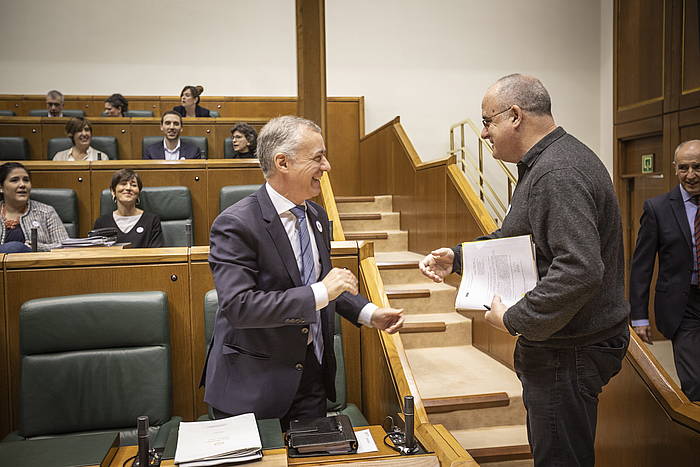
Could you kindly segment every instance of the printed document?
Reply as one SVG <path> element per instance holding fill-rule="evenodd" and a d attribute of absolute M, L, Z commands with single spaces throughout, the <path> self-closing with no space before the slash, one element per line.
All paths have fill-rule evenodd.
<path fill-rule="evenodd" d="M 491 304 L 494 295 L 500 296 L 502 301 L 508 308 L 521 299 L 526 293 L 534 288 L 538 279 L 535 257 L 535 247 L 530 235 L 510 237 L 481 241 L 462 243 L 462 249 L 463 269 L 462 278 L 455 305 L 456 309 L 475 309 L 482 310 Z"/>

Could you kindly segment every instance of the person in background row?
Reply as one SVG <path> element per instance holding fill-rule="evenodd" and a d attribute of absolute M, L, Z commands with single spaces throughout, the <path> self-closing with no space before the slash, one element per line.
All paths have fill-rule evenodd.
<path fill-rule="evenodd" d="M 66 123 L 65 130 L 72 143 L 72 148 L 57 152 L 53 158 L 54 161 L 85 161 L 108 160 L 109 158 L 105 153 L 98 151 L 91 146 L 92 136 L 92 127 L 88 120 L 83 117 L 73 117 Z"/>
<path fill-rule="evenodd" d="M 142 181 L 137 173 L 130 169 L 121 169 L 113 174 L 110 186 L 112 197 L 116 204 L 117 209 L 111 213 L 100 217 L 95 221 L 94 229 L 107 228 L 114 228 L 118 229 L 117 242 L 122 243 L 131 243 L 132 248 L 158 248 L 163 246 L 163 239 L 160 220 L 158 216 L 144 211 L 138 207 L 140 203 L 140 193 L 143 187 Z"/>
<path fill-rule="evenodd" d="M 180 94 L 181 100 L 181 105 L 174 107 L 173 110 L 180 114 L 183 117 L 210 117 L 210 111 L 207 109 L 199 106 L 200 96 L 203 92 L 204 88 L 201 86 L 193 86 L 189 85 L 184 87 Z"/>
<path fill-rule="evenodd" d="M 143 159 L 161 159 L 168 160 L 191 159 L 201 159 L 202 155 L 198 146 L 181 140 L 180 135 L 182 128 L 182 116 L 176 112 L 171 110 L 164 113 L 161 118 L 161 124 L 160 128 L 165 137 L 162 142 L 158 142 L 146 147 L 145 151 L 143 155 Z"/>
<path fill-rule="evenodd" d="M 104 105 L 104 115 L 110 117 L 125 117 L 125 115 L 128 110 L 128 100 L 122 95 L 118 93 L 114 93 L 105 100 Z"/>
<path fill-rule="evenodd" d="M 257 134 L 254 128 L 246 123 L 237 123 L 231 128 L 232 142 L 234 153 L 230 158 L 256 158 L 257 140 Z"/>
<path fill-rule="evenodd" d="M 53 207 L 30 199 L 31 187 L 32 189 L 30 172 L 19 162 L 7 162 L 0 167 L 0 253 L 19 253 L 31 251 L 31 229 L 37 227 L 38 251 L 49 251 L 60 246 L 62 241 L 68 238 L 68 234 L 61 220 Z"/>
<path fill-rule="evenodd" d="M 46 98 L 46 102 L 48 113 L 48 117 L 62 117 L 63 113 L 64 97 L 62 93 L 56 90 L 52 90 L 47 93 Z"/>

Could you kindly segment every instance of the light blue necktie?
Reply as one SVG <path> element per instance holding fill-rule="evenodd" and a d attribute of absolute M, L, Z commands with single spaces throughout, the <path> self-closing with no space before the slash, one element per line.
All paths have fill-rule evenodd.
<path fill-rule="evenodd" d="M 290 209 L 290 210 L 297 219 L 296 226 L 299 233 L 300 249 L 300 254 L 302 262 L 301 273 L 302 281 L 304 285 L 310 285 L 316 282 L 313 253 L 311 243 L 310 236 L 306 220 L 306 212 L 304 206 L 296 206 Z M 320 313 L 317 313 L 317 322 L 310 324 L 310 330 L 315 354 L 319 362 L 322 362 L 323 350 L 323 339 L 321 333 Z"/>

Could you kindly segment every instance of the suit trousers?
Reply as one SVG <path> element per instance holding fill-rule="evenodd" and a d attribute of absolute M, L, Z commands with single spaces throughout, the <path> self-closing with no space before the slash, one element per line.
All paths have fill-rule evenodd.
<path fill-rule="evenodd" d="M 675 366 L 683 391 L 690 401 L 700 401 L 700 288 L 692 286 L 690 290 L 687 306 L 682 320 L 672 340 Z"/>
<path fill-rule="evenodd" d="M 519 337 L 514 354 L 514 367 L 523 387 L 523 401 L 527 411 L 527 431 L 535 466 L 560 466 L 564 467 L 581 466 L 595 466 L 594 446 L 597 418 L 598 395 L 611 377 L 618 373 L 629 343 L 629 331 L 625 331 L 619 335 L 592 345 L 570 347 L 564 348 L 538 345 Z"/>

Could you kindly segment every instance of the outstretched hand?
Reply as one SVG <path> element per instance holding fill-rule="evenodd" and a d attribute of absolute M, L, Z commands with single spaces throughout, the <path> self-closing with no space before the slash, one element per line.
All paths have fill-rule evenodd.
<path fill-rule="evenodd" d="M 373 313 L 371 319 L 371 323 L 373 327 L 384 331 L 390 334 L 396 333 L 402 327 L 404 322 L 403 309 L 383 308 L 378 308 Z"/>
<path fill-rule="evenodd" d="M 454 253 L 452 249 L 448 248 L 440 248 L 433 251 L 422 259 L 419 263 L 419 270 L 427 277 L 431 279 L 435 282 L 443 282 L 444 278 L 452 272 L 454 259 Z"/>

